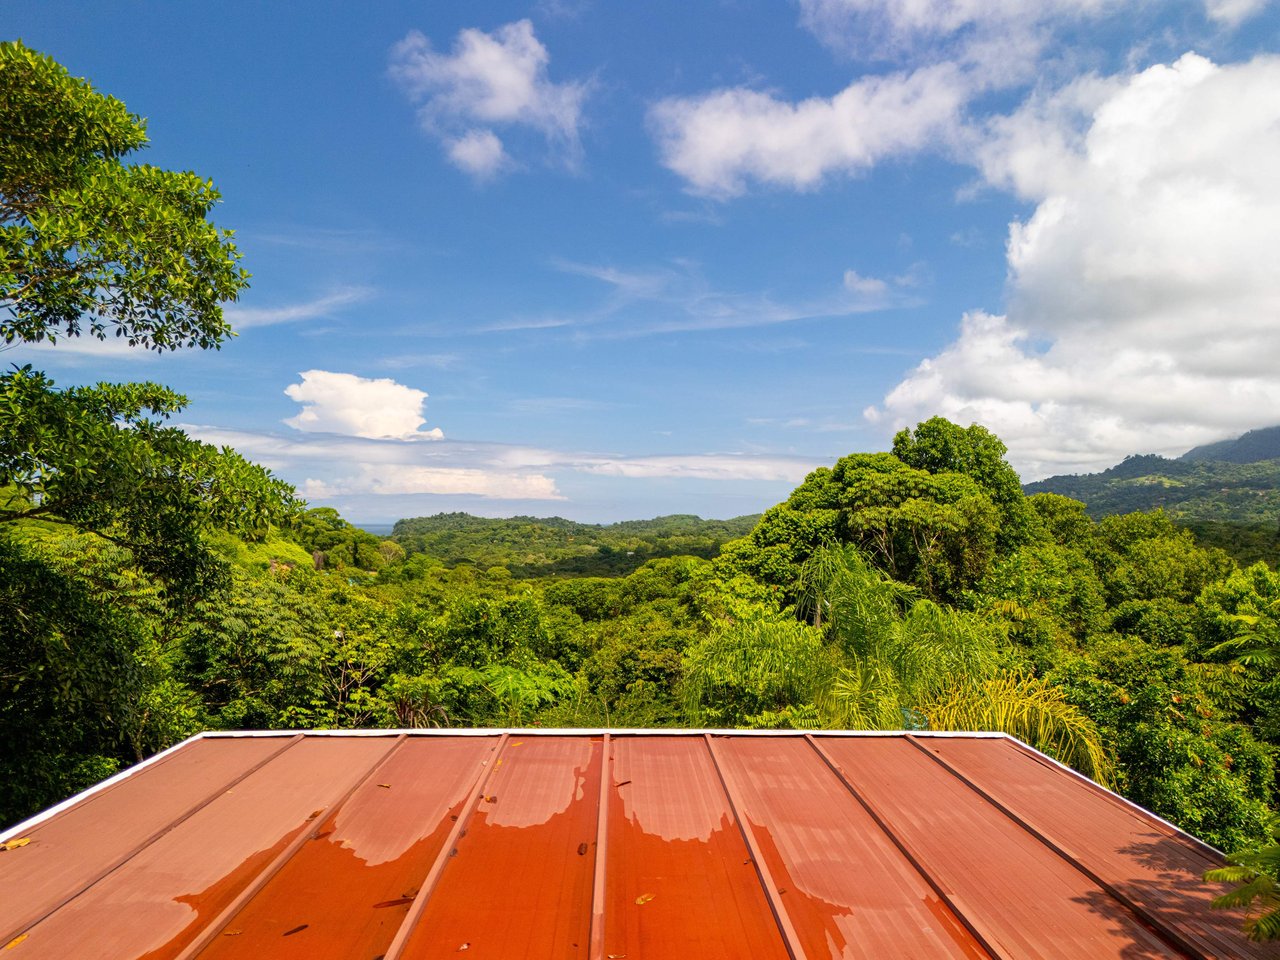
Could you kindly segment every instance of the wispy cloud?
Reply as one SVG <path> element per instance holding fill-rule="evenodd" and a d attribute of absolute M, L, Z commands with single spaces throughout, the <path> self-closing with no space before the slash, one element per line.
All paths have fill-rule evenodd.
<path fill-rule="evenodd" d="M 645 269 L 625 269 L 614 266 L 557 260 L 552 265 L 560 271 L 600 282 L 610 294 L 599 306 L 573 319 L 575 336 L 585 339 L 625 338 L 668 333 L 685 333 L 761 327 L 810 319 L 851 316 L 918 303 L 918 295 L 906 291 L 897 279 L 884 280 L 862 276 L 851 270 L 827 292 L 807 298 L 783 298 L 768 292 L 741 293 L 716 289 L 690 261 L 675 261 L 671 265 Z"/>
<path fill-rule="evenodd" d="M 514 501 L 565 500 L 559 484 L 576 476 L 579 487 L 586 477 L 622 480 L 664 479 L 720 482 L 728 484 L 771 482 L 795 484 L 821 463 L 820 459 L 751 453 L 719 452 L 687 454 L 627 455 L 556 450 L 516 445 L 443 440 L 428 445 L 405 440 L 324 434 L 270 434 L 187 424 L 182 429 L 205 442 L 231 446 L 301 487 L 306 495 L 320 500 L 354 496 L 373 498 L 423 494 L 442 496 L 455 495 Z"/>
<path fill-rule="evenodd" d="M 330 317 L 344 307 L 370 299 L 373 290 L 360 286 L 344 286 L 324 295 L 305 302 L 271 307 L 247 307 L 235 304 L 224 308 L 224 316 L 234 329 L 240 330 Z"/>
<path fill-rule="evenodd" d="M 616 405 L 603 400 L 575 397 L 530 397 L 511 400 L 507 406 L 512 413 L 538 415 L 607 410 Z"/>
<path fill-rule="evenodd" d="M 33 355 L 41 357 L 42 361 L 48 358 L 62 358 L 68 360 L 67 366 L 77 366 L 106 361 L 138 362 L 153 361 L 162 356 L 167 357 L 175 356 L 173 352 L 160 353 L 137 346 L 130 346 L 125 338 L 109 336 L 103 341 L 94 336 L 84 335 L 80 336 L 60 336 L 53 342 L 47 340 L 31 343 L 0 344 L 0 357 L 7 361 L 15 362 Z"/>
<path fill-rule="evenodd" d="M 408 353 L 384 357 L 378 361 L 378 366 L 396 370 L 403 369 L 426 368 L 441 370 L 449 370 L 457 368 L 463 360 L 458 354 L 450 353 Z"/>

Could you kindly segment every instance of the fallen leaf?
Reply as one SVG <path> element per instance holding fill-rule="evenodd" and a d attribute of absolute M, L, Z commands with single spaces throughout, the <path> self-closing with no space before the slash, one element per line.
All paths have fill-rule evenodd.
<path fill-rule="evenodd" d="M 630 779 L 629 779 L 618 782 L 615 787 L 620 787 L 631 783 L 633 781 Z"/>
<path fill-rule="evenodd" d="M 588 844 L 585 842 L 579 844 L 577 854 L 581 856 L 586 854 L 588 850 Z"/>
<path fill-rule="evenodd" d="M 308 928 L 309 924 L 304 923 L 289 930 L 283 933 L 282 936 L 286 937 L 302 931 Z"/>
<path fill-rule="evenodd" d="M 407 904 L 412 902 L 415 897 L 409 896 L 402 897 L 388 900 L 376 903 L 372 907 L 376 909 L 392 907 Z"/>
<path fill-rule="evenodd" d="M 456 952 L 463 951 L 469 949 L 471 943 L 465 942 L 458 948 Z"/>
<path fill-rule="evenodd" d="M 390 789 L 391 785 L 392 784 L 386 783 L 380 783 L 376 785 L 378 786 L 378 787 Z"/>
<path fill-rule="evenodd" d="M 10 840 L 0 844 L 0 851 L 8 851 L 20 848 L 30 843 L 31 839 L 27 837 Z"/>
<path fill-rule="evenodd" d="M 622 960 L 628 956 L 625 954 L 607 954 L 608 960 Z"/>
<path fill-rule="evenodd" d="M 638 905 L 642 905 L 653 900 L 655 898 L 655 894 L 643 894 L 636 898 L 635 903 Z"/>
<path fill-rule="evenodd" d="M 12 949 L 28 938 L 29 934 L 24 933 L 16 937 L 7 943 L 5 947 L 6 950 Z"/>
<path fill-rule="evenodd" d="M 239 936 L 244 932 L 241 930 L 225 930 L 222 935 L 225 936 Z"/>
<path fill-rule="evenodd" d="M 319 808 L 311 813 L 307 818 L 308 821 L 313 820 L 320 816 L 324 812 L 324 808 Z"/>

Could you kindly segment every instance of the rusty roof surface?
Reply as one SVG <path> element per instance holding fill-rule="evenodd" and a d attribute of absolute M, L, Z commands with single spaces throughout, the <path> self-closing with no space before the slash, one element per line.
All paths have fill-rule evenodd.
<path fill-rule="evenodd" d="M 1000 735 L 734 733 L 725 731 L 443 731 L 202 734 L 11 830 L 1 840 L 28 840 L 0 854 L 0 955 L 9 958 L 407 960 L 422 958 L 705 960 L 853 957 L 1068 958 L 1280 958 L 1280 945 L 1255 945 L 1241 937 L 1240 915 L 1210 910 L 1202 871 L 1223 862 L 1219 853 L 1016 741 Z"/>

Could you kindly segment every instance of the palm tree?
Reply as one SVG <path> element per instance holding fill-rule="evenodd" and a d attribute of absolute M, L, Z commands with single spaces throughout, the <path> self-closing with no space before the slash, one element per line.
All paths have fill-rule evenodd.
<path fill-rule="evenodd" d="M 1001 668 L 1000 646 L 1006 641 L 1002 624 L 983 615 L 942 607 L 876 569 L 854 546 L 823 545 L 815 551 L 801 569 L 799 614 L 815 628 L 822 628 L 838 664 L 833 672 L 830 659 L 823 662 L 824 675 L 793 687 L 811 689 L 813 706 L 823 727 L 846 729 L 934 729 L 1002 731 L 1052 754 L 1102 783 L 1110 778 L 1111 764 L 1095 725 L 1046 681 Z M 753 661 L 755 671 L 772 670 L 770 655 L 758 650 Z M 801 666 L 789 660 L 786 667 L 792 673 Z"/>
<path fill-rule="evenodd" d="M 1269 828 L 1274 843 L 1257 849 L 1233 853 L 1228 858 L 1230 865 L 1209 871 L 1204 876 L 1205 881 L 1237 883 L 1237 887 L 1212 901 L 1212 907 L 1223 909 L 1247 908 L 1249 912 L 1244 923 L 1244 930 L 1251 939 L 1264 941 L 1280 939 L 1280 817 L 1274 817 Z M 1253 902 L 1257 900 L 1257 913 L 1253 912 Z"/>

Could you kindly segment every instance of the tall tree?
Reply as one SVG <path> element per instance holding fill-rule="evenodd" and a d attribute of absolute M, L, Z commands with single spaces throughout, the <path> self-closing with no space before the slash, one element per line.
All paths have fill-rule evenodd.
<path fill-rule="evenodd" d="M 185 397 L 154 383 L 59 387 L 29 365 L 0 374 L 0 652 L 0 727 L 6 747 L 0 760 L 0 819 L 21 816 L 188 732 L 197 711 L 187 690 L 171 675 L 164 643 L 197 599 L 220 586 L 225 570 L 207 541 L 218 528 L 255 537 L 297 509 L 292 489 L 232 452 L 195 441 L 163 421 L 184 407 Z M 124 160 L 147 143 L 145 122 L 51 59 L 16 42 L 0 43 L 0 344 L 32 343 L 76 336 L 115 337 L 141 349 L 211 348 L 231 334 L 221 310 L 248 282 L 229 234 L 206 219 L 219 197 L 209 180 Z M 108 562 L 93 559 L 109 540 Z M 33 783 L 25 794 L 8 785 Z"/>
<path fill-rule="evenodd" d="M 219 196 L 210 182 L 194 175 L 123 162 L 147 143 L 145 122 L 48 57 L 15 42 L 0 43 L 0 336 L 6 343 L 51 341 L 63 336 L 121 337 L 131 345 L 163 351 L 183 346 L 216 347 L 230 333 L 221 308 L 248 284 L 229 234 L 206 219 Z M 196 582 L 209 565 L 198 540 L 203 529 L 221 527 L 252 536 L 295 510 L 291 489 L 231 452 L 196 442 L 162 421 L 184 408 L 185 397 L 152 383 L 58 389 L 45 375 L 24 366 L 0 375 L 0 525 L 36 517 L 91 531 L 130 548 L 141 565 L 176 585 Z"/>
<path fill-rule="evenodd" d="M 0 291 L 0 309 L 7 315 L 0 326 L 4 342 L 52 340 L 61 334 L 124 337 L 130 344 L 161 350 L 186 346 L 215 347 L 231 333 L 220 308 L 248 284 L 229 234 L 206 220 L 220 196 L 211 183 L 192 173 L 124 163 L 124 158 L 147 145 L 146 124 L 116 99 L 101 94 L 53 60 L 16 42 L 0 43 Z"/>

